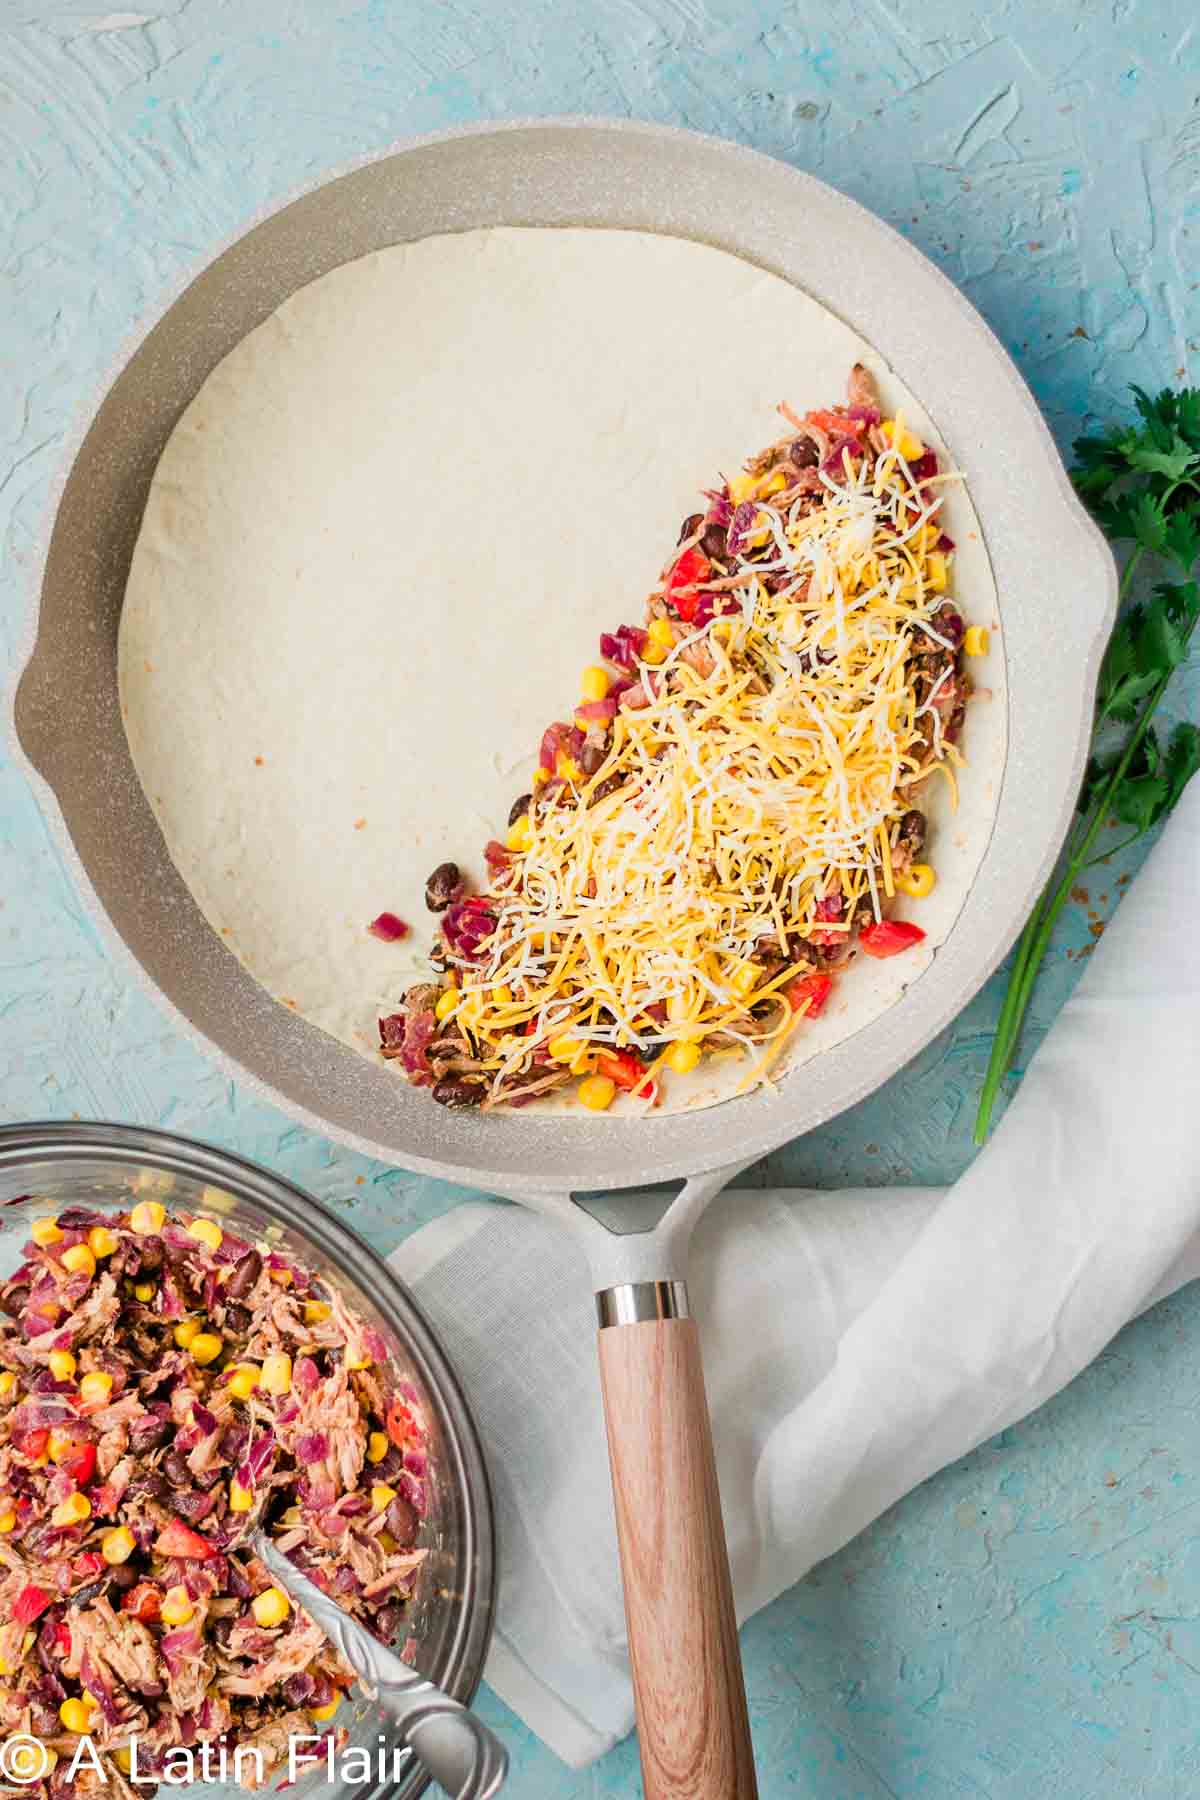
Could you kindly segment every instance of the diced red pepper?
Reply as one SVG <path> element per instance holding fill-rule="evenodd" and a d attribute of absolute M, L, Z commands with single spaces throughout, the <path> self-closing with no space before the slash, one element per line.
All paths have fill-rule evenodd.
<path fill-rule="evenodd" d="M 102 1571 L 105 1565 L 102 1557 L 98 1552 L 91 1551 L 83 1553 L 71 1561 L 71 1574 L 78 1580 L 89 1581 Z M 69 1633 L 67 1647 L 69 1651 Z"/>
<path fill-rule="evenodd" d="M 28 1584 L 19 1591 L 13 1604 L 13 1620 L 24 1625 L 32 1624 L 52 1603 L 53 1596 L 44 1589 L 34 1584 Z"/>
<path fill-rule="evenodd" d="M 59 1466 L 72 1477 L 78 1488 L 87 1485 L 94 1477 L 97 1465 L 97 1449 L 94 1443 L 82 1443 L 60 1460 Z"/>
<path fill-rule="evenodd" d="M 152 1582 L 140 1581 L 124 1593 L 121 1603 L 121 1610 L 144 1624 L 154 1623 L 161 1617 L 162 1591 Z"/>
<path fill-rule="evenodd" d="M 678 590 L 695 587 L 708 578 L 711 572 L 711 561 L 694 545 L 679 557 L 668 575 L 665 586 L 665 597 L 684 622 L 692 622 L 702 597 L 696 592 L 684 593 Z"/>
<path fill-rule="evenodd" d="M 215 1548 L 211 1541 L 188 1526 L 179 1518 L 171 1518 L 159 1533 L 154 1543 L 154 1552 L 161 1557 L 176 1557 L 206 1560 L 215 1554 Z"/>
<path fill-rule="evenodd" d="M 64 1657 L 70 1657 L 72 1645 L 70 1629 L 66 1621 L 59 1621 L 54 1630 L 54 1639 L 56 1647 Z M 96 1560 L 100 1567 L 103 1567 L 102 1559 L 97 1556 Z"/>
<path fill-rule="evenodd" d="M 386 1415 L 386 1429 L 392 1444 L 398 1448 L 403 1446 L 415 1433 L 415 1421 L 411 1411 L 400 1399 L 393 1399 Z"/>
<path fill-rule="evenodd" d="M 861 428 L 859 421 L 845 414 L 841 414 L 828 410 L 814 410 L 806 414 L 806 420 L 828 435 L 851 437 L 857 436 Z"/>
<path fill-rule="evenodd" d="M 19 1454 L 31 1461 L 36 1461 L 46 1452 L 50 1435 L 48 1427 L 13 1433 L 11 1437 L 12 1444 Z"/>
<path fill-rule="evenodd" d="M 879 960 L 899 954 L 925 939 L 926 933 L 922 928 L 906 921 L 884 920 L 867 926 L 859 932 L 859 943 L 866 954 Z"/>
<path fill-rule="evenodd" d="M 785 988 L 786 997 L 793 1011 L 804 1011 L 805 1017 L 814 1018 L 822 1011 L 834 986 L 833 978 L 825 974 L 809 974 L 798 977 Z"/>
<path fill-rule="evenodd" d="M 600 1051 L 597 1056 L 597 1071 L 609 1078 L 622 1090 L 634 1093 L 637 1098 L 653 1098 L 653 1082 L 647 1080 L 647 1071 L 641 1061 L 629 1051 L 622 1049 Z"/>

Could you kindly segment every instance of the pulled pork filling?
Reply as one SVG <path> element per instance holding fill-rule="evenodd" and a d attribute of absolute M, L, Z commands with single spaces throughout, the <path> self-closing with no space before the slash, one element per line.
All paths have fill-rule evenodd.
<path fill-rule="evenodd" d="M 782 405 L 789 432 L 706 495 L 706 509 L 687 517 L 641 624 L 603 634 L 573 716 L 546 729 L 531 791 L 513 804 L 506 841 L 486 845 L 487 891 L 473 892 L 454 863 L 432 871 L 425 900 L 441 918 L 433 981 L 418 983 L 380 1023 L 381 1054 L 450 1108 L 518 1106 L 574 1082 L 583 1105 L 601 1111 L 623 1090 L 645 1109 L 709 1055 L 749 1057 L 748 1088 L 763 1082 L 794 1031 L 822 1010 L 851 955 L 895 956 L 926 937 L 917 921 L 892 916 L 933 889 L 921 789 L 935 772 L 951 782 L 970 685 L 962 658 L 987 646 L 947 596 L 954 546 L 939 524 L 942 491 L 957 476 L 897 418 L 884 418 L 872 376 L 855 364 L 845 404 L 799 417 Z"/>
<path fill-rule="evenodd" d="M 286 1766 L 288 1734 L 318 1734 L 356 1677 L 304 1612 L 292 1606 L 244 1541 L 251 1527 L 264 1526 L 280 1549 L 385 1643 L 399 1639 L 425 1551 L 415 1545 L 425 1507 L 425 1435 L 414 1392 L 393 1376 L 383 1339 L 348 1310 L 334 1286 L 269 1246 L 240 1239 L 211 1217 L 167 1212 L 155 1199 L 115 1215 L 78 1206 L 35 1221 L 19 1267 L 0 1287 L 0 1737 L 31 1733 L 58 1759 L 45 1779 L 22 1790 L 44 1800 L 92 1790 L 128 1793 L 129 1740 L 136 1737 L 138 1776 L 169 1773 L 168 1754 L 178 1745 L 257 1749 L 264 1779 Z M 86 1768 L 71 1782 L 66 1772 L 84 1732 L 106 1761 L 107 1781 Z M 254 1786 L 255 1758 L 238 1763 L 243 1780 Z"/>

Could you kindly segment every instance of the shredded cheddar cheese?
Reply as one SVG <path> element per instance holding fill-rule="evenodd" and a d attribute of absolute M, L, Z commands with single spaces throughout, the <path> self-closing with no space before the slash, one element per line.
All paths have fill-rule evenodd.
<path fill-rule="evenodd" d="M 478 959 L 454 958 L 462 998 L 456 1009 L 497 1089 L 527 1062 L 530 1039 L 578 1042 L 571 1068 L 582 1073 L 596 1047 L 633 1047 L 652 1054 L 695 1040 L 765 1052 L 750 1077 L 764 1079 L 798 1020 L 781 991 L 807 966 L 796 945 L 832 942 L 864 895 L 877 919 L 895 891 L 893 852 L 913 786 L 937 767 L 952 781 L 937 693 L 953 667 L 920 700 L 913 652 L 945 644 L 933 621 L 946 587 L 937 516 L 942 475 L 917 484 L 901 451 L 910 440 L 900 424 L 875 464 L 846 462 L 843 480 L 824 475 L 822 505 L 802 493 L 761 497 L 745 549 L 719 595 L 730 611 L 697 629 L 676 621 L 669 651 L 662 631 L 637 669 L 643 706 L 622 697 L 602 765 L 587 779 L 564 757 L 569 795 L 532 806 L 508 867 L 492 884 L 496 927 Z M 766 942 L 787 960 L 770 976 L 755 959 Z M 842 921 L 816 912 L 823 897 L 842 895 Z"/>

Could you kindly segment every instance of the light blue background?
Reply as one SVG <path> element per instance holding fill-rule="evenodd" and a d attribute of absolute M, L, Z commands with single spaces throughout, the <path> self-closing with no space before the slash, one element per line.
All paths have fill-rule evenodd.
<path fill-rule="evenodd" d="M 487 117 L 559 111 L 639 116 L 732 136 L 816 172 L 892 221 L 963 287 L 1015 355 L 1065 448 L 1081 423 L 1122 409 L 1129 380 L 1155 387 L 1197 372 L 1200 142 L 1200 33 L 1173 0 L 1002 0 L 987 9 L 946 0 L 462 0 L 237 0 L 0 0 L 0 652 L 10 665 L 30 599 L 33 547 L 64 434 L 136 317 L 254 210 L 332 165 L 406 134 Z M 1193 1795 L 1200 1777 L 1200 1432 L 1194 1381 L 1200 1307 L 1190 1293 L 1133 1327 L 1052 1406 L 927 1485 L 745 1630 L 746 1661 L 764 1797 L 1100 1800 Z M 298 1128 L 218 1075 L 113 968 L 85 919 L 19 774 L 0 763 L 0 1106 L 5 1117 L 122 1117 L 198 1134 L 269 1162 L 341 1209 L 382 1249 L 450 1203 L 455 1192 L 360 1158 Z M 878 1095 L 745 1178 L 826 1185 L 950 1180 L 968 1161 L 970 1119 L 1001 991 L 996 980 L 941 1039 Z M 514 1793 L 568 1800 L 637 1793 L 632 1744 L 583 1775 L 567 1772 L 491 1698 L 484 1705 L 514 1750 Z M 1040 987 L 1026 1057 L 1062 1003 L 1132 855 L 1090 882 L 1090 900 L 1066 919 Z"/>

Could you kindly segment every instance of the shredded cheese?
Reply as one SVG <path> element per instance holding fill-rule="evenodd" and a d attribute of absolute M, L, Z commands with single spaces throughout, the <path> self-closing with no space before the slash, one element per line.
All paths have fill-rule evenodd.
<path fill-rule="evenodd" d="M 816 932 L 838 933 L 859 897 L 868 893 L 876 918 L 895 891 L 892 837 L 917 782 L 945 763 L 938 684 L 918 702 L 913 652 L 948 643 L 930 623 L 944 596 L 931 580 L 928 559 L 938 541 L 936 479 L 918 486 L 900 453 L 891 448 L 870 465 L 850 463 L 815 508 L 803 492 L 760 500 L 756 529 L 724 590 L 730 612 L 699 629 L 677 624 L 675 645 L 660 664 L 637 668 L 647 704 L 617 710 L 605 762 L 589 779 L 575 773 L 570 797 L 531 806 L 529 840 L 492 885 L 497 924 L 480 960 L 456 959 L 464 1000 L 459 1012 L 497 1086 L 524 1062 L 531 1037 L 658 1052 L 677 1042 L 702 1038 L 766 1052 L 752 1073 L 764 1079 L 798 1020 L 782 990 L 810 962 L 797 952 Z M 768 981 L 752 960 L 769 942 L 787 963 Z M 818 902 L 836 894 L 843 898 L 842 922 L 817 914 Z"/>

